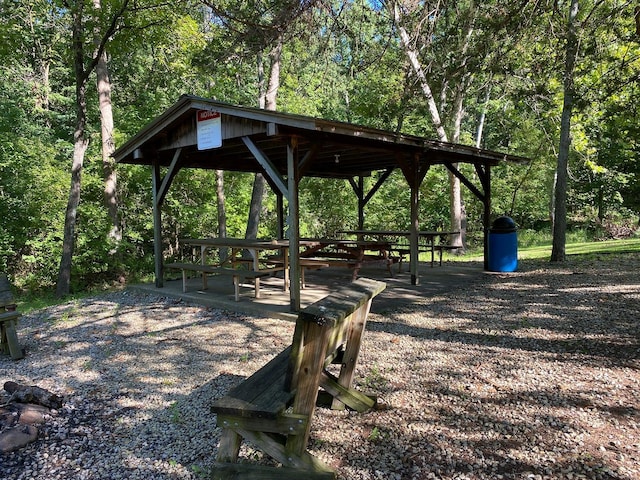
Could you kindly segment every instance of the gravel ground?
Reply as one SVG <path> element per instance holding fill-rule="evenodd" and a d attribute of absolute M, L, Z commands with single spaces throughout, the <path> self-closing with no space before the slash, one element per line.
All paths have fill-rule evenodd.
<path fill-rule="evenodd" d="M 336 469 L 340 479 L 640 479 L 640 255 L 630 254 L 589 261 L 572 260 L 560 266 L 522 262 L 518 273 L 481 275 L 477 282 L 423 300 L 419 305 L 370 316 L 357 375 L 360 389 L 378 394 L 382 408 L 365 414 L 317 409 L 308 450 Z M 208 405 L 290 343 L 293 325 L 281 320 L 257 318 L 126 291 L 93 297 L 24 315 L 18 334 L 29 355 L 17 363 L 4 356 L 0 360 L 0 383 L 10 380 L 46 388 L 65 397 L 64 408 L 53 412 L 37 441 L 20 450 L 0 457 L 0 479 L 195 479 L 203 477 L 215 459 L 219 433 Z M 259 460 L 259 453 L 244 445 L 240 455 Z"/>

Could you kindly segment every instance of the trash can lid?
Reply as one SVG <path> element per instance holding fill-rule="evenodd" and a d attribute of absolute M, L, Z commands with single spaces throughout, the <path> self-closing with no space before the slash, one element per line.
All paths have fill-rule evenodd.
<path fill-rule="evenodd" d="M 516 232 L 516 225 L 513 219 L 507 216 L 500 216 L 494 220 L 491 230 L 499 232 Z"/>

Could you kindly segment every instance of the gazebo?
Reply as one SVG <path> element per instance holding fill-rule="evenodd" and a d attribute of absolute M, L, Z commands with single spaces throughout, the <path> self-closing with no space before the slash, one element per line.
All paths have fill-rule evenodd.
<path fill-rule="evenodd" d="M 491 212 L 491 167 L 507 161 L 521 163 L 528 162 L 525 158 L 486 150 L 340 122 L 261 109 L 237 106 L 191 95 L 183 95 L 176 103 L 147 125 L 113 154 L 117 163 L 148 165 L 152 168 L 155 272 L 156 287 L 163 287 L 163 269 L 161 215 L 163 201 L 176 174 L 183 168 L 195 168 L 262 173 L 276 195 L 278 202 L 279 231 L 282 238 L 286 229 L 290 245 L 289 252 L 291 309 L 296 312 L 300 308 L 299 255 L 299 212 L 298 195 L 300 179 L 306 176 L 343 179 L 350 183 L 358 199 L 358 228 L 364 228 L 364 207 L 395 169 L 400 169 L 409 186 L 411 215 L 409 242 L 411 283 L 418 284 L 419 223 L 418 214 L 420 186 L 431 165 L 445 165 L 483 204 L 485 270 L 488 265 L 487 239 Z M 478 186 L 456 167 L 461 163 L 473 164 L 479 182 Z M 380 172 L 377 181 L 369 191 L 365 191 L 363 180 L 373 172 Z M 284 216 L 285 199 L 288 206 L 288 216 Z"/>

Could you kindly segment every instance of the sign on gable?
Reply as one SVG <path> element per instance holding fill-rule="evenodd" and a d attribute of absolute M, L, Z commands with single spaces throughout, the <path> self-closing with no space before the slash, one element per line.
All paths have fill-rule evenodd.
<path fill-rule="evenodd" d="M 219 112 L 204 110 L 199 110 L 197 113 L 197 146 L 198 150 L 203 150 L 222 147 L 221 121 L 221 115 Z"/>

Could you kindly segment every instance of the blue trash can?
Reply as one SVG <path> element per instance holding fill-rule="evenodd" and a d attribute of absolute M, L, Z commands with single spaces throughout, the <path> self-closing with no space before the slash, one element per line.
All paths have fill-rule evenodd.
<path fill-rule="evenodd" d="M 505 216 L 501 216 L 494 221 L 490 229 L 489 236 L 489 247 L 488 251 L 489 255 L 489 262 L 488 260 L 489 271 L 498 272 L 512 272 L 516 271 L 518 266 L 517 251 L 517 231 L 515 223 L 510 217 Z"/>

